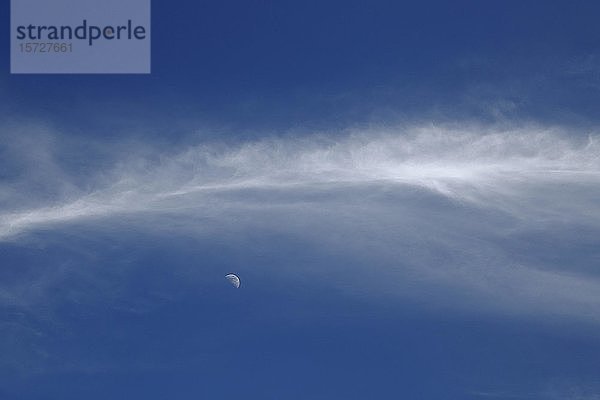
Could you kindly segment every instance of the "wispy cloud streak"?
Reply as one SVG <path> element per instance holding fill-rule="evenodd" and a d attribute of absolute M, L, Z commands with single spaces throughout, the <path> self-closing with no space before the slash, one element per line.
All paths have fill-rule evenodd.
<path fill-rule="evenodd" d="M 469 202 L 476 206 L 497 208 L 518 217 L 529 218 L 543 216 L 547 218 L 600 218 L 600 210 L 592 200 L 600 191 L 600 145 L 595 135 L 574 139 L 566 132 L 532 127 L 505 131 L 473 127 L 460 128 L 431 126 L 354 132 L 343 136 L 312 135 L 298 139 L 266 139 L 230 147 L 197 145 L 170 156 L 163 156 L 158 149 L 149 157 L 118 160 L 118 166 L 108 171 L 101 171 L 104 180 L 96 180 L 97 186 L 74 192 L 58 201 L 28 209 L 19 209 L 19 204 L 8 204 L 0 218 L 0 239 L 5 240 L 36 228 L 80 220 L 143 212 L 162 213 L 201 213 L 207 208 L 219 207 L 209 198 L 214 195 L 246 191 L 284 191 L 301 196 L 312 191 L 322 192 L 344 185 L 357 187 L 378 184 L 394 187 L 419 187 L 458 201 Z M 56 185 L 66 185 L 65 176 L 57 175 Z M 268 207 L 268 197 L 260 203 Z M 8 191 L 11 185 L 6 185 L 1 189 Z"/>

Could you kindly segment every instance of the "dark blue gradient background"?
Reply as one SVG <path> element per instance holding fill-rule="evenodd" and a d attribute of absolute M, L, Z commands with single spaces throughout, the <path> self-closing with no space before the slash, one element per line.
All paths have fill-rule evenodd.
<path fill-rule="evenodd" d="M 0 399 L 305 399 L 597 399 L 600 392 L 600 344 L 597 321 L 457 309 L 435 301 L 453 296 L 422 292 L 431 302 L 377 295 L 379 281 L 389 278 L 367 268 L 368 256 L 359 261 L 338 248 L 332 249 L 280 229 L 236 229 L 227 224 L 220 233 L 199 238 L 94 228 L 92 224 L 41 230 L 22 239 L 0 243 L 0 279 L 5 287 L 15 285 L 27 300 L 9 298 L 0 305 Z M 57 139 L 113 145 L 129 138 L 158 147 L 181 148 L 193 139 L 237 143 L 272 135 L 299 135 L 316 130 L 325 131 L 372 124 L 478 121 L 484 123 L 532 122 L 571 127 L 578 132 L 598 126 L 600 97 L 600 3 L 591 1 L 339 1 L 154 1 L 152 5 L 152 74 L 146 76 L 110 75 L 9 75 L 8 35 L 0 43 L 0 115 L 3 119 L 1 179 L 12 183 L 17 173 L 8 167 L 8 144 L 28 129 L 12 130 L 11 126 L 45 125 L 63 135 Z M 573 233 L 532 232 L 495 243 L 520 260 L 556 265 L 570 259 L 577 268 L 594 272 L 598 266 L 597 226 L 586 231 L 575 225 Z M 74 147 L 60 162 L 85 185 L 86 177 L 110 161 L 81 147 Z M 465 220 L 478 219 L 478 211 L 432 205 L 443 213 L 464 213 Z M 223 275 L 234 271 L 243 278 L 240 290 L 229 287 Z M 0 7 L 5 34 L 9 25 L 8 1 Z"/>

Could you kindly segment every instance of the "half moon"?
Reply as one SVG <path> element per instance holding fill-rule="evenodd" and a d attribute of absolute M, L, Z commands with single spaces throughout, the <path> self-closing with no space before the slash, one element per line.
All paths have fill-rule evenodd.
<path fill-rule="evenodd" d="M 229 274 L 224 277 L 236 288 L 239 288 L 241 283 L 240 280 L 240 278 L 235 274 Z"/>

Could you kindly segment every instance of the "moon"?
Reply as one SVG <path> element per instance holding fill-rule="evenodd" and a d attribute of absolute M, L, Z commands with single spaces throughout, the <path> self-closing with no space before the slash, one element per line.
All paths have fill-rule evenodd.
<path fill-rule="evenodd" d="M 236 274 L 230 273 L 232 274 L 228 274 L 224 277 L 236 288 L 239 288 L 241 283 L 240 280 L 240 279 Z"/>

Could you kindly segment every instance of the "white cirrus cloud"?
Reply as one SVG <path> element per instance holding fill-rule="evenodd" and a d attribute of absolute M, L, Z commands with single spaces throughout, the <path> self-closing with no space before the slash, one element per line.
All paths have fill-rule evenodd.
<path fill-rule="evenodd" d="M 193 144 L 177 150 L 133 143 L 112 145 L 119 155 L 97 161 L 98 154 L 105 156 L 110 151 L 94 149 L 87 161 L 84 153 L 75 164 L 61 161 L 69 152 L 58 145 L 29 157 L 27 166 L 0 187 L 3 207 L 0 216 L 0 241 L 18 241 L 39 230 L 70 229 L 80 223 L 89 229 L 109 224 L 113 230 L 138 228 L 145 232 L 201 236 L 227 227 L 237 232 L 273 230 L 295 235 L 368 266 L 365 276 L 375 272 L 388 276 L 380 291 L 423 297 L 423 284 L 454 289 L 453 302 L 468 307 L 483 307 L 524 314 L 569 315 L 600 323 L 600 280 L 592 265 L 598 254 L 586 254 L 579 247 L 593 241 L 600 228 L 600 138 L 594 133 L 583 133 L 565 128 L 549 128 L 533 125 L 503 128 L 469 124 L 372 128 L 304 135 L 271 137 L 232 144 Z M 35 168 L 36 159 L 43 160 L 43 185 Z M 560 256 L 573 252 L 572 261 L 565 262 Z M 52 192 L 53 184 L 64 189 Z M 92 171 L 90 164 L 101 166 Z M 554 251 L 556 258 L 546 256 Z"/>

